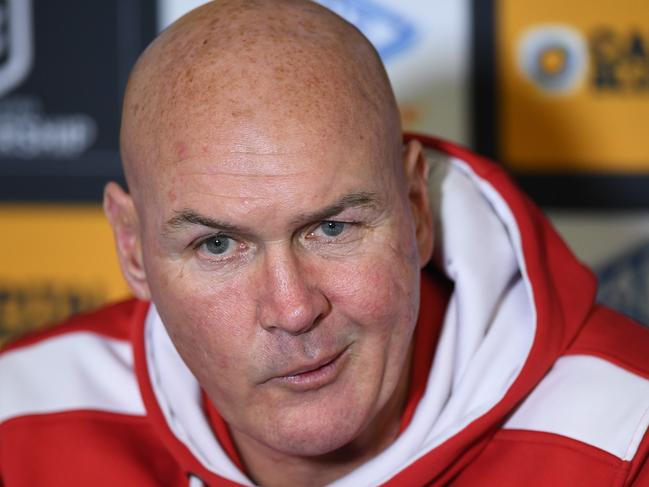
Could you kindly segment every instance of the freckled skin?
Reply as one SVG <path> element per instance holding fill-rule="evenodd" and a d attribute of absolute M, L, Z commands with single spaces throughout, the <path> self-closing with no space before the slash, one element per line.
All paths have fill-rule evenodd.
<path fill-rule="evenodd" d="M 354 28 L 316 4 L 296 0 L 264 1 L 222 0 L 197 9 L 165 31 L 138 60 L 126 91 L 121 134 L 122 156 L 131 194 L 110 183 L 103 203 L 115 233 L 122 270 L 136 295 L 154 300 L 175 347 L 229 425 L 250 477 L 264 485 L 319 485 L 334 481 L 394 442 L 407 389 L 411 339 L 418 312 L 420 271 L 432 252 L 432 234 L 426 192 L 426 166 L 416 144 L 403 150 L 396 106 L 385 73 L 372 48 Z M 345 349 L 336 380 L 319 389 L 300 393 L 282 386 L 272 377 Z M 320 222 L 295 222 L 353 193 L 378 194 L 380 202 L 372 208 L 351 208 L 334 218 L 339 221 L 357 221 L 336 241 L 314 236 Z M 221 260 L 196 243 L 214 232 L 200 224 L 169 230 L 164 223 L 185 209 L 244 228 L 243 233 L 229 236 L 233 251 Z"/>

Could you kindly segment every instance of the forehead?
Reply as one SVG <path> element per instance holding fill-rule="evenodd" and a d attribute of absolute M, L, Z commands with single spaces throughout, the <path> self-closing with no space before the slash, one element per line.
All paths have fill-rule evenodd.
<path fill-rule="evenodd" d="M 153 181 L 162 199 L 176 205 L 209 206 L 217 200 L 222 208 L 239 205 L 250 206 L 255 202 L 274 207 L 319 204 L 348 192 L 373 190 L 378 192 L 390 177 L 391 155 L 379 150 L 362 135 L 338 130 L 317 130 L 285 120 L 281 123 L 262 126 L 250 123 L 232 125 L 226 130 L 219 130 L 207 137 L 199 137 L 200 129 L 185 138 L 177 136 L 169 143 L 169 149 L 161 153 L 161 169 Z"/>
<path fill-rule="evenodd" d="M 384 145 L 389 127 L 372 104 L 348 86 L 319 81 L 311 83 L 280 79 L 291 77 L 291 73 L 269 80 L 264 70 L 257 70 L 255 76 L 230 77 L 217 70 L 207 69 L 202 72 L 198 82 L 180 84 L 179 89 L 174 82 L 165 87 L 170 91 L 159 104 L 160 108 L 152 121 L 156 129 L 154 136 L 158 139 L 162 162 L 181 158 L 198 150 L 208 151 L 215 147 L 217 151 L 245 151 L 253 153 L 293 153 L 301 150 L 320 151 L 327 146 L 342 144 L 347 147 L 356 146 L 359 140 L 371 146 Z M 236 87 L 222 89 L 227 83 Z M 218 80 L 219 86 L 215 88 L 213 81 Z M 292 76 L 298 78 L 297 71 Z"/>
<path fill-rule="evenodd" d="M 328 81 L 299 84 L 285 79 L 288 73 L 278 78 L 270 76 L 267 69 L 257 69 L 258 82 L 252 77 L 230 78 L 220 65 L 209 65 L 195 73 L 193 81 L 185 80 L 175 87 L 175 82 L 165 85 L 170 91 L 159 113 L 156 154 L 151 172 L 161 175 L 167 183 L 172 177 L 202 174 L 212 177 L 221 176 L 229 183 L 245 182 L 242 177 L 225 177 L 229 175 L 256 177 L 260 189 L 268 185 L 273 186 L 284 177 L 300 175 L 317 179 L 333 175 L 350 176 L 377 174 L 376 165 L 393 156 L 388 124 L 379 119 L 374 106 L 348 86 L 344 88 Z M 304 76 L 304 70 L 294 70 L 296 79 Z M 331 78 L 349 78 L 345 74 L 336 77 L 332 71 Z M 232 85 L 227 89 L 222 89 L 223 83 Z M 220 83 L 218 88 L 213 88 L 214 81 Z"/>

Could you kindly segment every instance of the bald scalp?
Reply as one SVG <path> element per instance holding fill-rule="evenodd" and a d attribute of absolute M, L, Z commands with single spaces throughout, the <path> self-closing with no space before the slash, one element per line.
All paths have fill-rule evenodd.
<path fill-rule="evenodd" d="M 228 128 L 243 123 L 270 129 L 291 124 L 316 131 L 334 144 L 336 133 L 352 133 L 360 139 L 369 138 L 383 145 L 398 166 L 401 144 L 401 126 L 393 93 L 383 66 L 374 48 L 356 28 L 328 10 L 313 2 L 298 0 L 223 0 L 209 3 L 194 10 L 170 26 L 145 50 L 133 69 L 125 94 L 120 141 L 123 165 L 130 190 L 136 202 L 147 178 L 156 171 L 162 171 L 170 153 L 179 161 L 203 140 L 218 141 Z M 181 142 L 178 133 L 186 134 Z"/>

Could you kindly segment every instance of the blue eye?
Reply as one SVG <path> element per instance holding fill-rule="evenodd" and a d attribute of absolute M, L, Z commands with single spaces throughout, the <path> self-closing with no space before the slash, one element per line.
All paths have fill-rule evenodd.
<path fill-rule="evenodd" d="M 217 255 L 225 254 L 232 245 L 232 239 L 226 236 L 221 235 L 217 235 L 207 239 L 203 241 L 202 245 L 206 251 L 212 254 Z"/>
<path fill-rule="evenodd" d="M 336 221 L 325 221 L 320 224 L 320 228 L 325 235 L 329 237 L 335 237 L 340 235 L 344 231 L 345 227 L 345 223 Z"/>

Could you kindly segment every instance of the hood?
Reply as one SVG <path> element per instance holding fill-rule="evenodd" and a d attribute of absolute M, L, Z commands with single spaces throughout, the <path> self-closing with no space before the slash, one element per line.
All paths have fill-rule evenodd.
<path fill-rule="evenodd" d="M 532 390 L 574 338 L 592 308 L 595 291 L 595 278 L 577 261 L 535 205 L 517 189 L 505 172 L 498 166 L 452 144 L 424 136 L 408 136 L 419 139 L 428 149 L 431 166 L 431 200 L 436 220 L 435 264 L 454 284 L 426 388 L 409 425 L 389 448 L 351 473 L 331 484 L 337 487 L 389 484 L 400 485 L 427 482 L 441 483 L 469 462 L 521 401 Z M 211 483 L 226 479 L 237 484 L 253 485 L 229 459 L 215 439 L 202 408 L 199 385 L 176 352 L 155 309 L 151 306 L 136 345 L 136 366 L 146 408 L 166 443 L 188 471 Z"/>

